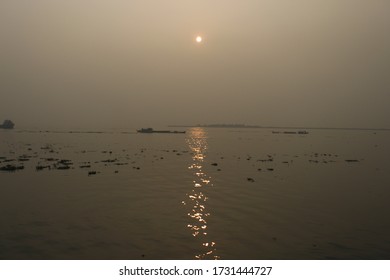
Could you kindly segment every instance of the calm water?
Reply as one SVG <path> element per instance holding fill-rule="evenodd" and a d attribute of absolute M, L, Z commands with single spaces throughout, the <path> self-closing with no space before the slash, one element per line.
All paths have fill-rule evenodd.
<path fill-rule="evenodd" d="M 191 128 L 185 135 L 173 134 L 97 133 L 67 133 L 15 131 L 0 130 L 0 168 L 9 165 L 25 167 L 14 172 L 0 171 L 0 259 L 279 259 L 390 259 L 390 148 L 390 132 L 323 130 L 310 130 L 308 135 L 274 134 L 270 129 L 217 129 Z"/>

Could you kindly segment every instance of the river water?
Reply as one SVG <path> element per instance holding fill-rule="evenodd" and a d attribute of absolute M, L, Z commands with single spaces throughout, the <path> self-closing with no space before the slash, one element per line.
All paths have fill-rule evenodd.
<path fill-rule="evenodd" d="M 131 132 L 81 132 L 0 130 L 0 167 L 13 166 L 23 168 L 15 171 L 0 171 L 0 259 L 390 259 L 390 253 L 390 163 L 390 131 L 346 130 L 309 130 L 307 135 L 274 133 L 269 129 L 209 128 L 188 128 L 186 134 L 139 134 Z"/>

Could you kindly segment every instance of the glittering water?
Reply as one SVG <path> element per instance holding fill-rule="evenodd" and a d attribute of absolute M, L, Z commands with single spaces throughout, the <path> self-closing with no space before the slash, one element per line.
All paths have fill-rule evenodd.
<path fill-rule="evenodd" d="M 144 134 L 113 132 L 91 133 L 66 133 L 17 131 L 0 131 L 0 173 L 0 259 L 268 259 L 390 259 L 390 222 L 387 216 L 390 211 L 389 197 L 390 169 L 389 131 L 375 131 L 310 130 L 308 135 L 274 133 L 267 129 L 217 129 L 191 128 L 184 134 Z"/>
<path fill-rule="evenodd" d="M 191 230 L 193 236 L 198 239 L 202 246 L 200 252 L 194 256 L 199 259 L 219 259 L 217 248 L 216 240 L 208 234 L 208 227 L 213 226 L 208 223 L 208 218 L 211 214 L 210 211 L 210 207 L 207 202 L 209 198 L 207 195 L 208 191 L 207 189 L 214 186 L 211 182 L 211 177 L 206 174 L 203 170 L 203 166 L 206 162 L 207 142 L 207 133 L 201 128 L 191 129 L 190 135 L 187 139 L 188 145 L 192 152 L 193 156 L 192 155 L 193 160 L 189 168 L 193 172 L 194 176 L 193 187 L 188 194 L 187 202 L 183 201 L 183 204 L 190 206 L 188 216 L 192 219 L 188 225 Z"/>

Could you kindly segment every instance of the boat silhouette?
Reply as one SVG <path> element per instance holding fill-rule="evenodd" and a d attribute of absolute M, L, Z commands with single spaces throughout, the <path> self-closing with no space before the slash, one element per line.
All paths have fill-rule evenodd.
<path fill-rule="evenodd" d="M 185 131 L 178 131 L 162 130 L 155 130 L 152 128 L 142 128 L 136 131 L 139 133 L 185 133 Z"/>

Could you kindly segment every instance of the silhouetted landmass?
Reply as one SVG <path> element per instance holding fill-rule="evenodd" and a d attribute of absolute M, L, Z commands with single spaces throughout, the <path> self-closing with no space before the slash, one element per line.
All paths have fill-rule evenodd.
<path fill-rule="evenodd" d="M 197 125 L 168 125 L 168 127 L 207 127 L 224 128 L 262 128 L 262 126 L 254 125 L 236 124 L 199 124 Z"/>
<path fill-rule="evenodd" d="M 1 126 L 0 124 L 0 128 L 5 129 L 13 129 L 14 127 L 14 123 L 10 120 L 5 120 Z"/>
<path fill-rule="evenodd" d="M 303 130 L 307 129 L 326 130 L 369 130 L 386 131 L 390 130 L 390 128 L 370 128 L 348 127 L 307 127 L 297 126 L 299 127 L 291 126 L 263 126 L 255 125 L 235 124 L 199 124 L 195 125 L 168 125 L 168 127 L 194 127 L 215 128 L 253 128 L 274 129 L 292 129 Z"/>

